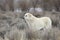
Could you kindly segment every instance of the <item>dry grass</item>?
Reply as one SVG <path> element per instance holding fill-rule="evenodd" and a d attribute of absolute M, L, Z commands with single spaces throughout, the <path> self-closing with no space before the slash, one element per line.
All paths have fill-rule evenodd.
<path fill-rule="evenodd" d="M 0 15 L 0 40 L 60 40 L 60 13 L 59 15 L 60 12 L 54 12 L 56 13 L 46 11 L 44 12 L 39 13 L 37 12 L 33 12 L 31 13 L 37 17 L 47 16 L 51 18 L 53 22 L 52 25 L 53 23 L 53 27 L 50 32 L 45 31 L 41 30 L 42 31 L 39 30 L 35 32 L 33 32 L 30 30 L 29 30 L 28 26 L 23 18 L 24 14 L 25 14 L 25 12 L 21 13 L 11 12 L 4 12 L 6 13 L 1 12 Z"/>

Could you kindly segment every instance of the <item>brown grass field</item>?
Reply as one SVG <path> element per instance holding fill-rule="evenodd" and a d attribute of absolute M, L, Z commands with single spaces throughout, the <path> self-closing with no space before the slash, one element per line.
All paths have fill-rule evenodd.
<path fill-rule="evenodd" d="M 32 13 L 34 16 L 39 17 L 43 17 L 47 16 L 51 18 L 52 20 L 52 28 L 50 32 L 45 31 L 44 33 L 42 29 L 42 31 L 39 30 L 35 32 L 30 31 L 27 24 L 24 19 L 23 17 L 25 13 L 25 12 L 20 13 L 14 12 L 9 12 L 11 11 L 5 12 L 1 11 L 0 14 L 0 40 L 60 40 L 60 12 L 52 12 L 48 11 L 40 12 L 29 12 Z"/>

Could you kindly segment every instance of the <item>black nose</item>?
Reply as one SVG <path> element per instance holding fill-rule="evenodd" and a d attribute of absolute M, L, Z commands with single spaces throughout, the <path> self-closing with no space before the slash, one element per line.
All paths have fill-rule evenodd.
<path fill-rule="evenodd" d="M 24 17 L 23 18 L 24 20 Z"/>

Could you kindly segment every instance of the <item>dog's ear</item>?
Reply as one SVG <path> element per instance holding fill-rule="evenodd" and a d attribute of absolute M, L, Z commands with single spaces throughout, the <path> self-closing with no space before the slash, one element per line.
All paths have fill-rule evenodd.
<path fill-rule="evenodd" d="M 32 14 L 28 14 L 30 18 L 32 15 Z"/>

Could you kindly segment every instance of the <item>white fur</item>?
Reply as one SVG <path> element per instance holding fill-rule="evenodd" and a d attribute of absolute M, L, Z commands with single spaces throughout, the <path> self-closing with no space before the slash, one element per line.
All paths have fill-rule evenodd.
<path fill-rule="evenodd" d="M 52 26 L 52 22 L 50 18 L 48 17 L 44 17 L 38 18 L 34 16 L 30 13 L 26 13 L 24 16 L 25 19 L 29 27 L 32 31 L 36 31 L 42 29 L 42 27 L 45 31 L 45 29 L 50 30 Z"/>

